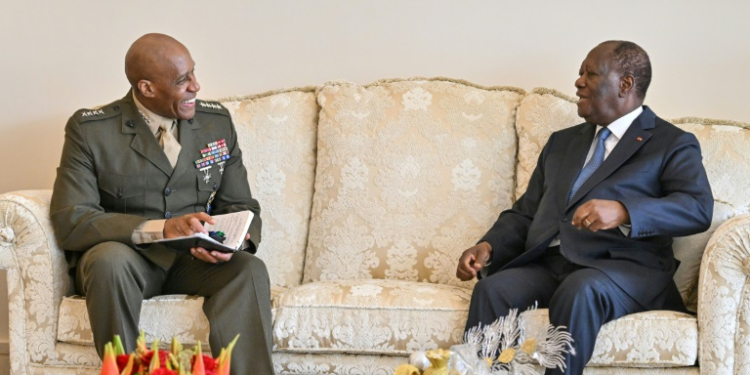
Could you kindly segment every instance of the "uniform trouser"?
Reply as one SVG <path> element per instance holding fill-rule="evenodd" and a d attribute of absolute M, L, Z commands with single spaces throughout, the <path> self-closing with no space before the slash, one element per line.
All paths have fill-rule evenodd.
<path fill-rule="evenodd" d="M 257 374 L 274 374 L 271 356 L 272 342 L 269 275 L 263 262 L 252 254 L 245 252 L 236 252 L 228 263 L 210 264 L 186 255 L 178 256 L 172 266 L 167 270 L 162 269 L 128 246 L 118 242 L 106 242 L 97 245 L 86 252 L 79 262 L 76 272 L 76 292 L 85 296 L 95 344 L 101 357 L 105 343 L 111 341 L 115 334 L 120 334 L 126 351 L 135 351 L 142 300 L 153 296 L 169 294 L 186 294 L 204 296 L 203 310 L 210 324 L 209 341 L 214 357 L 239 333 L 240 337 L 232 353 L 231 373 L 236 375 Z"/>
<path fill-rule="evenodd" d="M 481 280 L 476 284 L 472 296 L 466 330 L 479 324 L 486 325 L 491 323 L 499 317 L 506 316 L 511 308 L 517 308 L 519 313 L 536 304 L 541 308 L 549 308 L 550 323 L 555 326 L 566 326 L 574 341 L 573 344 L 576 354 L 565 356 L 566 368 L 564 372 L 556 368 L 547 370 L 546 375 L 561 374 L 580 375 L 592 356 L 596 338 L 602 325 L 627 314 L 644 311 L 643 307 L 634 300 L 601 271 L 572 264 L 556 251 L 550 251 L 539 262 L 500 271 Z"/>

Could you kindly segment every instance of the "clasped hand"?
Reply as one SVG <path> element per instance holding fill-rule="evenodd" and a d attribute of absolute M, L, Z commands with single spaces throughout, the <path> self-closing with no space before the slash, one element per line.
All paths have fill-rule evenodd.
<path fill-rule="evenodd" d="M 188 214 L 166 220 L 164 227 L 164 238 L 172 238 L 192 235 L 196 233 L 200 233 L 209 234 L 205 228 L 202 223 L 206 222 L 210 224 L 215 224 L 214 219 L 206 213 L 197 213 L 193 214 Z M 201 247 L 191 248 L 191 253 L 194 258 L 210 263 L 216 263 L 229 261 L 234 253 L 224 253 L 216 251 L 208 251 Z M 251 235 L 247 234 L 245 239 L 249 240 Z"/>
<path fill-rule="evenodd" d="M 618 201 L 594 199 L 583 204 L 577 208 L 570 223 L 580 229 L 586 229 L 594 232 L 601 230 L 616 228 L 624 224 L 630 224 L 630 217 L 628 212 L 624 205 Z"/>

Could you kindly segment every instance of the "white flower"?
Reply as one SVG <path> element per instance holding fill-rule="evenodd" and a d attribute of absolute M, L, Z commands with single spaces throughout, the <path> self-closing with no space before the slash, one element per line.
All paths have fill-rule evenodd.
<path fill-rule="evenodd" d="M 431 105 L 432 99 L 432 95 L 420 87 L 417 87 L 404 94 L 402 100 L 405 110 L 427 110 L 427 107 Z"/>

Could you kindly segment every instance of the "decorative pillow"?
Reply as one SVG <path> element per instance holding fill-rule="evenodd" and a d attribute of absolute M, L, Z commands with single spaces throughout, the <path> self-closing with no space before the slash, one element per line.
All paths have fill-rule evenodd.
<path fill-rule="evenodd" d="M 697 304 L 697 284 L 701 258 L 710 237 L 717 227 L 729 218 L 750 211 L 750 190 L 746 188 L 750 182 L 750 160 L 750 124 L 719 120 L 711 120 L 695 118 L 683 118 L 669 121 L 686 131 L 695 134 L 701 145 L 704 165 L 706 169 L 715 199 L 712 227 L 707 232 L 685 237 L 675 238 L 674 246 L 675 256 L 681 263 L 674 278 L 678 288 L 689 309 L 696 312 Z M 517 127 L 519 143 L 519 160 L 517 172 L 516 199 L 526 190 L 530 176 L 536 165 L 538 157 L 546 142 L 552 132 L 583 122 L 577 115 L 576 100 L 551 89 L 536 88 L 522 101 L 517 114 Z"/>
<path fill-rule="evenodd" d="M 682 129 L 695 134 L 701 145 L 703 160 L 714 197 L 714 210 L 712 224 L 708 231 L 695 235 L 674 239 L 675 256 L 682 262 L 675 276 L 677 285 L 690 310 L 697 311 L 697 297 L 698 277 L 702 256 L 710 237 L 719 226 L 732 217 L 750 212 L 750 176 L 750 124 L 729 121 L 694 118 L 682 118 L 671 121 Z"/>
<path fill-rule="evenodd" d="M 335 82 L 324 85 L 317 93 L 321 108 L 318 137 L 318 159 L 310 234 L 304 276 L 305 281 L 382 278 L 471 286 L 455 278 L 457 261 L 461 253 L 482 237 L 502 210 L 511 206 L 516 148 L 514 129 L 515 109 L 523 93 L 520 89 L 499 87 L 484 88 L 468 83 L 439 78 L 427 79 L 380 81 L 368 86 Z"/>
<path fill-rule="evenodd" d="M 585 121 L 577 115 L 576 99 L 565 95 L 557 91 L 543 88 L 536 88 L 522 100 L 517 112 L 516 125 L 517 135 L 519 143 L 518 148 L 518 162 L 516 172 L 517 177 L 515 193 L 516 201 L 526 191 L 530 177 L 536 167 L 539 155 L 546 144 L 549 137 L 552 133 Z"/>
<path fill-rule="evenodd" d="M 265 263 L 269 271 L 272 284 L 288 287 L 298 285 L 301 281 L 308 231 L 313 189 L 318 108 L 313 87 L 272 92 L 255 96 L 222 100 L 229 111 L 236 127 L 251 190 L 254 196 L 260 203 L 263 222 L 262 242 L 257 254 Z"/>

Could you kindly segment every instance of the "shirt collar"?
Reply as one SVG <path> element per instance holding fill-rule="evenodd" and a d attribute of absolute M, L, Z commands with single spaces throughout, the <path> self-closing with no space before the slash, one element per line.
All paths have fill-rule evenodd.
<path fill-rule="evenodd" d="M 150 129 L 152 134 L 156 135 L 159 133 L 161 124 L 165 124 L 167 128 L 171 131 L 173 126 L 175 122 L 174 119 L 168 118 L 157 114 L 151 111 L 144 106 L 139 101 L 136 96 L 134 91 L 132 95 L 135 104 L 139 111 L 142 117 Z"/>
<path fill-rule="evenodd" d="M 611 131 L 612 135 L 616 136 L 619 141 L 622 137 L 636 118 L 643 112 L 643 107 L 639 105 L 636 109 L 625 115 L 619 118 L 606 127 Z M 597 132 L 604 127 L 597 124 Z"/>

